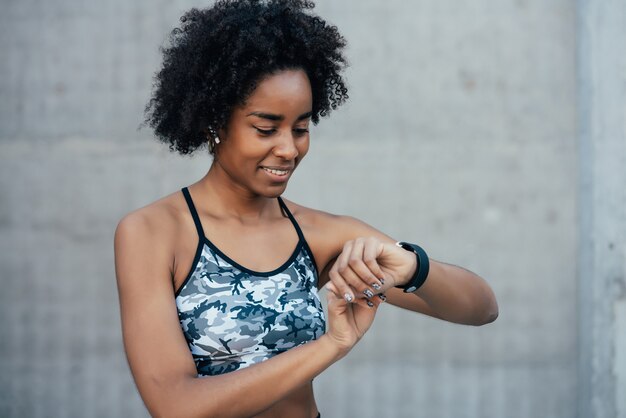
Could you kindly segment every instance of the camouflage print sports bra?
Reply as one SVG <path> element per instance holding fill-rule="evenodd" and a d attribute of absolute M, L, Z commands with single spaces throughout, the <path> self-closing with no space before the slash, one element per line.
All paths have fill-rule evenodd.
<path fill-rule="evenodd" d="M 292 222 L 299 236 L 299 241 L 290 258 L 281 267 L 269 272 L 256 272 L 241 266 L 223 253 L 204 235 L 201 223 L 187 187 L 182 190 L 197 229 L 199 240 L 191 271 L 175 294 L 179 319 L 186 339 L 194 359 L 199 376 L 217 375 L 237 370 L 268 359 L 289 349 L 320 337 L 325 331 L 325 319 L 317 292 L 318 277 L 313 255 L 296 221 L 280 197 L 278 201 L 281 209 Z"/>

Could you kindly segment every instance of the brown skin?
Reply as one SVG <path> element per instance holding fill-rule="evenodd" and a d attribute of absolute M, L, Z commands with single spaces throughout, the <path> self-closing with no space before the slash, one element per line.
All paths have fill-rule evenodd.
<path fill-rule="evenodd" d="M 405 294 L 392 286 L 405 283 L 413 274 L 417 262 L 412 254 L 393 245 L 394 240 L 371 227 L 353 218 L 332 215 L 286 202 L 301 227 L 321 272 L 319 285 L 328 288 L 328 332 L 319 339 L 295 348 L 259 364 L 224 375 L 199 378 L 178 320 L 174 294 L 189 273 L 198 242 L 197 232 L 181 192 L 176 192 L 129 214 L 120 221 L 115 236 L 115 258 L 125 350 L 139 391 L 152 416 L 211 417 L 280 417 L 309 418 L 317 415 L 311 380 L 347 354 L 369 328 L 382 299 L 376 296 L 371 299 L 375 307 L 368 307 L 362 291 L 369 287 L 375 293 L 386 293 L 388 302 L 406 309 L 455 322 L 478 325 L 493 321 L 497 315 L 497 305 L 492 291 L 483 279 L 464 269 L 431 260 L 431 271 L 425 284 L 414 294 Z M 235 109 L 227 126 L 218 133 L 221 141 L 216 148 L 215 160 L 207 174 L 189 188 L 206 233 L 221 250 L 242 265 L 257 271 L 273 271 L 289 258 L 297 243 L 298 237 L 290 221 L 281 214 L 276 198 L 284 192 L 288 178 L 307 152 L 309 147 L 308 114 L 311 110 L 311 88 L 304 71 L 290 70 L 270 76 L 263 80 L 245 103 Z M 289 169 L 286 175 L 269 174 L 262 167 Z M 386 281 L 379 291 L 370 287 L 382 277 Z M 357 297 L 349 304 L 343 297 L 346 292 Z M 280 120 L 269 120 L 267 114 L 280 116 Z"/>

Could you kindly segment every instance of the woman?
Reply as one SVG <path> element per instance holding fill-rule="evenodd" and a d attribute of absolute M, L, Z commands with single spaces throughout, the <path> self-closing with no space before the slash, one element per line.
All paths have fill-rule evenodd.
<path fill-rule="evenodd" d="M 368 225 L 353 218 L 324 213 L 281 198 L 292 173 L 309 150 L 309 126 L 348 98 L 340 72 L 345 62 L 341 52 L 345 42 L 336 29 L 310 13 L 312 3 L 297 0 L 251 1 L 222 1 L 207 10 L 191 10 L 181 18 L 182 27 L 173 31 L 147 112 L 147 120 L 159 138 L 184 155 L 207 145 L 214 159 L 204 178 L 122 218 L 115 233 L 115 256 L 125 349 L 135 382 L 150 413 L 156 416 L 206 417 L 319 417 L 312 390 L 312 379 L 347 354 L 369 328 L 383 300 L 409 310 L 459 323 L 479 325 L 495 320 L 498 306 L 486 281 L 462 268 L 430 260 L 417 244 L 395 245 L 396 241 Z M 328 319 L 324 315 L 316 291 L 323 286 L 327 289 Z"/>

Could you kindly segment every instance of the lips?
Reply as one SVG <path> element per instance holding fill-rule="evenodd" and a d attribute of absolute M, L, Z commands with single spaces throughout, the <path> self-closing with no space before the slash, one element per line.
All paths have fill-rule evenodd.
<path fill-rule="evenodd" d="M 285 176 L 290 173 L 293 169 L 292 167 L 271 167 L 261 166 L 262 169 L 267 172 L 274 175 L 281 176 Z"/>

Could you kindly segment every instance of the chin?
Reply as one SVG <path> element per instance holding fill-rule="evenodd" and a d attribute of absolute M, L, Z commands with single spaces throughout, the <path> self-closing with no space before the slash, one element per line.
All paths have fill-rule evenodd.
<path fill-rule="evenodd" d="M 282 186 L 280 187 L 273 188 L 269 188 L 264 192 L 266 193 L 262 193 L 263 196 L 269 198 L 275 198 L 282 195 L 286 189 L 286 187 Z"/>
<path fill-rule="evenodd" d="M 266 184 L 264 185 L 256 185 L 249 188 L 250 192 L 254 195 L 259 197 L 270 198 L 275 198 L 283 194 L 287 187 L 287 184 L 278 184 L 270 185 Z"/>

